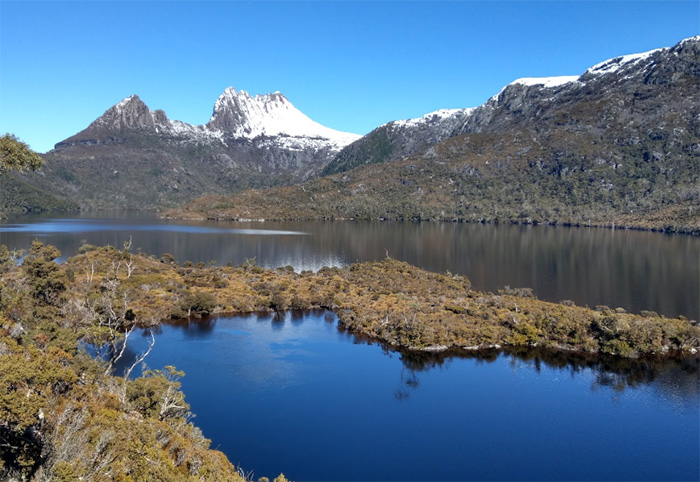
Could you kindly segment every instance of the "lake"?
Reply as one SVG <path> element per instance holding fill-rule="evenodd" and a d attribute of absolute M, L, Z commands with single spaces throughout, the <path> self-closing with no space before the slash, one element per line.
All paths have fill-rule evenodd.
<path fill-rule="evenodd" d="M 700 392 L 697 358 L 659 363 L 594 358 L 533 351 L 510 354 L 493 351 L 468 357 L 400 354 L 340 331 L 333 314 L 321 312 L 249 315 L 164 324 L 157 330 L 155 347 L 146 361 L 151 368 L 173 364 L 187 374 L 181 381 L 197 425 L 229 459 L 257 477 L 284 474 L 296 481 L 488 480 L 697 480 L 700 469 Z M 146 350 L 146 337 L 132 337 L 131 354 Z"/>
<path fill-rule="evenodd" d="M 156 345 L 146 361 L 151 369 L 172 365 L 186 372 L 181 385 L 206 437 L 246 472 L 271 478 L 283 471 L 291 480 L 698 480 L 700 469 L 700 404 L 699 357 L 661 362 L 625 360 L 536 351 L 418 356 L 393 352 L 339 330 L 335 316 L 327 312 L 260 314 L 163 324 L 157 328 Z M 268 267 L 292 265 L 297 271 L 391 257 L 434 271 L 467 275 L 476 289 L 494 291 L 506 285 L 533 288 L 538 298 L 556 301 L 566 299 L 591 306 L 603 304 L 636 312 L 647 309 L 669 316 L 700 317 L 700 238 L 633 231 L 532 226 L 419 223 L 248 223 L 159 220 L 152 215 L 120 214 L 68 218 L 26 217 L 0 222 L 0 242 L 13 249 L 28 248 L 34 238 L 58 247 L 66 257 L 75 254 L 81 243 L 120 246 L 131 238 L 134 249 L 158 256 L 169 252 L 179 260 L 240 264 L 251 258 Z M 145 332 L 131 338 L 131 355 L 144 350 Z"/>
<path fill-rule="evenodd" d="M 0 242 L 13 249 L 28 248 L 34 238 L 55 245 L 66 256 L 73 256 L 82 243 L 121 246 L 131 238 L 134 248 L 155 256 L 171 252 L 180 263 L 187 261 L 238 265 L 250 258 L 265 267 L 293 266 L 297 270 L 343 265 L 357 261 L 381 260 L 387 255 L 434 272 L 449 272 L 467 276 L 475 289 L 495 292 L 504 286 L 532 288 L 539 298 L 551 301 L 572 300 L 579 305 L 621 307 L 632 312 L 651 310 L 667 316 L 683 315 L 691 319 L 700 319 L 700 238 L 638 231 L 564 227 L 431 223 L 351 222 L 283 222 L 252 223 L 162 220 L 152 214 L 115 213 L 58 219 L 40 216 L 11 219 L 0 222 Z"/>

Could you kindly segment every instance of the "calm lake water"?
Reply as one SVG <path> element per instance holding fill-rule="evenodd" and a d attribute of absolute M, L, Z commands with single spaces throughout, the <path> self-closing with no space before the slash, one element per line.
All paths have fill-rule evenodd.
<path fill-rule="evenodd" d="M 170 252 L 178 261 L 209 262 L 240 264 L 251 258 L 267 268 L 291 265 L 298 270 L 342 265 L 358 261 L 379 260 L 388 255 L 435 272 L 449 272 L 468 276 L 475 288 L 494 292 L 503 287 L 531 287 L 540 299 L 555 301 L 569 299 L 580 305 L 622 307 L 629 311 L 653 310 L 668 316 L 683 315 L 692 319 L 700 319 L 700 238 L 635 231 L 539 226 L 486 225 L 440 223 L 324 222 L 250 223 L 160 220 L 149 214 L 118 213 L 109 217 L 81 217 L 66 219 L 23 217 L 0 222 L 0 242 L 13 249 L 28 248 L 34 238 L 57 246 L 65 256 L 72 256 L 83 242 L 121 247 L 131 238 L 135 249 L 158 256 Z"/>
<path fill-rule="evenodd" d="M 158 328 L 155 348 L 146 361 L 151 369 L 172 365 L 186 372 L 182 387 L 204 434 L 235 463 L 258 477 L 284 473 L 292 480 L 696 480 L 700 479 L 700 386 L 697 357 L 678 362 L 618 361 L 539 352 L 485 353 L 469 357 L 401 355 L 339 331 L 334 314 L 319 312 L 248 316 L 166 324 Z M 83 243 L 120 246 L 131 238 L 133 249 L 156 255 L 171 253 L 179 260 L 240 264 L 252 258 L 265 267 L 292 265 L 298 270 L 392 257 L 438 272 L 448 271 L 468 276 L 476 289 L 494 291 L 504 286 L 533 288 L 539 299 L 572 301 L 592 306 L 603 304 L 637 312 L 646 308 L 670 316 L 700 317 L 700 238 L 618 230 L 421 223 L 245 223 L 164 221 L 149 215 L 120 215 L 98 218 L 21 218 L 0 223 L 0 241 L 13 249 L 27 249 L 34 238 L 55 245 L 68 257 Z M 132 336 L 131 354 L 144 351 L 146 338 Z"/>
<path fill-rule="evenodd" d="M 365 342 L 339 330 L 333 314 L 321 312 L 212 318 L 204 321 L 164 324 L 158 330 L 155 347 L 146 361 L 151 368 L 173 364 L 187 373 L 181 381 L 197 425 L 231 460 L 257 476 L 273 477 L 282 472 L 292 480 L 346 480 L 350 481 L 433 480 L 697 480 L 700 473 L 700 387 L 698 381 L 698 359 L 662 363 L 605 361 L 526 351 L 519 356 L 495 352 L 469 358 L 402 355 Z M 145 350 L 146 338 L 132 337 L 132 353 Z"/>

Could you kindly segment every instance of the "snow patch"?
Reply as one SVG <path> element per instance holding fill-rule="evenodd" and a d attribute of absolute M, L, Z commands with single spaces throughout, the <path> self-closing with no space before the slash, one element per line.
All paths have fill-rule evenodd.
<path fill-rule="evenodd" d="M 263 147 L 271 148 L 280 147 L 287 150 L 294 151 L 302 151 L 310 149 L 318 151 L 328 148 L 334 151 L 340 150 L 343 146 L 338 146 L 327 139 L 306 137 L 292 137 L 284 135 L 279 135 L 274 137 L 260 137 L 255 139 L 256 145 Z"/>
<path fill-rule="evenodd" d="M 544 88 L 553 88 L 558 87 L 576 82 L 579 82 L 579 77 L 575 76 L 557 76 L 553 77 L 539 77 L 521 78 L 517 79 L 503 87 L 498 93 L 489 99 L 489 101 L 497 101 L 501 94 L 509 87 L 515 85 L 520 85 L 528 87 L 538 86 Z"/>
<path fill-rule="evenodd" d="M 684 39 L 679 43 L 679 45 L 683 45 L 687 43 L 700 42 L 700 34 L 699 36 L 695 36 Z"/>
<path fill-rule="evenodd" d="M 169 120 L 169 125 L 166 127 L 169 134 L 190 138 L 197 141 L 216 140 L 224 143 L 222 132 L 209 130 L 204 126 L 196 126 L 177 120 Z"/>
<path fill-rule="evenodd" d="M 136 99 L 137 95 L 132 95 L 124 99 L 115 105 L 115 108 L 120 111 L 121 110 L 127 105 L 131 102 Z"/>
<path fill-rule="evenodd" d="M 620 56 L 604 61 L 589 68 L 585 73 L 586 74 L 598 75 L 614 73 L 626 65 L 633 64 L 646 59 L 656 53 L 664 50 L 668 50 L 666 47 L 661 49 L 655 49 L 647 52 Z"/>
<path fill-rule="evenodd" d="M 463 109 L 442 109 L 434 111 L 417 118 L 393 121 L 383 125 L 388 125 L 390 124 L 397 127 L 412 127 L 427 124 L 432 124 L 443 121 L 449 118 L 460 116 L 466 116 L 476 109 L 473 108 L 467 108 Z"/>
<path fill-rule="evenodd" d="M 516 84 L 528 86 L 542 86 L 545 88 L 552 88 L 567 84 L 578 80 L 579 76 L 557 76 L 555 77 L 524 78 L 517 79 L 509 84 L 510 85 Z"/>

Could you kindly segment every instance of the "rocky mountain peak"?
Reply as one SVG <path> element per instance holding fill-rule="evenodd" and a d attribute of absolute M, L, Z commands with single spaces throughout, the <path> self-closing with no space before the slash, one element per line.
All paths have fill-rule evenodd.
<path fill-rule="evenodd" d="M 125 136 L 127 132 L 134 131 L 169 138 L 175 137 L 180 142 L 208 143 L 213 142 L 226 144 L 230 140 L 246 139 L 285 149 L 302 150 L 309 148 L 316 151 L 330 150 L 336 152 L 346 145 L 358 139 L 359 135 L 337 131 L 316 123 L 301 112 L 280 92 L 252 96 L 246 91 L 237 91 L 230 86 L 217 99 L 211 119 L 207 124 L 195 126 L 176 120 L 170 120 L 162 110 L 153 111 L 136 95 L 131 95 L 113 106 L 81 132 L 57 144 L 55 148 L 67 148 L 77 142 L 86 145 L 113 143 Z"/>
<path fill-rule="evenodd" d="M 151 111 L 145 103 L 136 95 L 131 95 L 110 108 L 90 125 L 88 129 L 98 128 L 119 131 L 130 129 L 147 128 L 155 128 L 169 125 L 169 121 L 163 110 Z"/>

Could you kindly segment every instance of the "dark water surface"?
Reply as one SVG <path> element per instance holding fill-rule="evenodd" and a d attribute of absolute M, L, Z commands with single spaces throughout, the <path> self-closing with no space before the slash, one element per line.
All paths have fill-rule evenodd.
<path fill-rule="evenodd" d="M 622 307 L 629 311 L 653 310 L 668 316 L 683 315 L 692 319 L 700 319 L 700 238 L 646 232 L 585 228 L 435 223 L 333 222 L 236 223 L 232 222 L 160 220 L 149 214 L 118 213 L 109 217 L 93 218 L 88 216 L 66 219 L 23 217 L 0 223 L 0 242 L 13 249 L 28 248 L 34 238 L 55 245 L 67 256 L 72 256 L 83 242 L 120 247 L 131 238 L 135 249 L 158 256 L 170 252 L 178 261 L 209 262 L 240 264 L 253 257 L 260 265 L 271 267 L 291 265 L 298 270 L 342 265 L 358 261 L 379 260 L 388 255 L 435 272 L 449 272 L 468 276 L 476 289 L 495 291 L 507 285 L 514 287 L 531 287 L 539 298 L 552 301 L 572 300 L 580 305 Z"/>
<path fill-rule="evenodd" d="M 184 322 L 161 325 L 147 363 L 153 369 L 173 364 L 186 372 L 182 386 L 203 433 L 234 462 L 258 476 L 273 477 L 282 472 L 292 480 L 369 480 L 697 480 L 700 473 L 700 388 L 698 378 L 698 359 L 659 363 L 607 360 L 529 351 L 517 355 L 494 352 L 468 358 L 449 356 L 408 356 L 386 350 L 339 331 L 333 314 L 322 312 L 214 318 L 199 322 Z M 132 353 L 146 349 L 145 337 L 133 337 Z"/>

